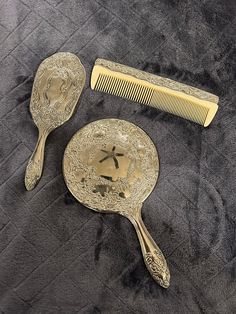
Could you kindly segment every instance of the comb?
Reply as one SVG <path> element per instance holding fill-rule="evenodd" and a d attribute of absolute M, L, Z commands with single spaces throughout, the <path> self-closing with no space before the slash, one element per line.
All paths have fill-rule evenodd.
<path fill-rule="evenodd" d="M 205 127 L 209 125 L 213 119 L 218 109 L 218 105 L 217 104 L 219 100 L 218 96 L 191 86 L 165 78 L 158 76 L 120 64 L 110 61 L 102 59 L 97 59 L 93 68 L 91 78 L 91 88 L 95 90 L 105 92 L 114 95 L 149 106 L 154 107 L 161 110 L 181 117 L 197 123 Z"/>

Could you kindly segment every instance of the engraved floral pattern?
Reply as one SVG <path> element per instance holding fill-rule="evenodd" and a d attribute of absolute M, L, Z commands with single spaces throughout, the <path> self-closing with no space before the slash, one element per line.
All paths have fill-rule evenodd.
<path fill-rule="evenodd" d="M 39 130 L 39 132 L 46 134 L 46 136 L 53 130 L 69 120 L 73 113 L 76 105 L 85 83 L 85 70 L 78 57 L 71 53 L 59 52 L 44 60 L 40 65 L 36 74 L 33 86 L 30 105 L 30 109 L 33 119 Z M 42 173 L 43 163 L 43 155 L 42 153 L 40 159 L 35 159 L 35 157 L 43 147 L 37 147 L 30 160 L 26 170 L 25 181 L 26 190 L 32 190 L 40 179 Z"/>
<path fill-rule="evenodd" d="M 50 131 L 56 128 L 68 120 L 72 115 L 75 107 L 83 88 L 85 81 L 85 70 L 78 57 L 70 53 L 57 53 L 52 56 L 44 60 L 39 67 L 34 81 L 30 105 L 30 108 L 35 124 L 39 127 Z M 50 83 L 53 79 L 59 77 L 62 79 L 64 83 L 57 95 L 57 102 L 52 106 L 48 105 L 48 101 L 46 92 L 49 87 Z"/>
<path fill-rule="evenodd" d="M 25 181 L 25 185 L 27 190 L 32 190 L 35 186 L 39 179 L 41 175 L 42 169 L 42 167 L 40 163 L 35 161 L 31 159 L 30 160 L 27 166 L 26 170 Z"/>
<path fill-rule="evenodd" d="M 111 212 L 116 212 L 125 216 L 136 215 L 137 209 L 144 200 L 150 193 L 154 187 L 158 176 L 159 164 L 158 158 L 155 146 L 145 132 L 138 127 L 126 121 L 114 119 L 105 119 L 90 123 L 75 134 L 69 143 L 64 153 L 63 170 L 66 183 L 69 189 L 78 200 L 89 207 L 100 211 Z M 118 147 L 116 152 L 125 151 L 127 156 L 131 161 L 127 172 L 127 176 L 116 180 L 108 180 L 102 176 L 98 176 L 96 170 L 90 163 L 96 152 L 101 150 L 110 151 L 107 148 L 107 143 L 111 143 Z M 102 190 L 102 194 L 92 192 L 98 190 L 97 186 Z M 123 192 L 128 190 L 128 198 Z M 112 163 L 113 168 L 116 168 L 114 162 Z M 139 168 L 139 174 L 136 173 Z"/>
<path fill-rule="evenodd" d="M 145 254 L 144 259 L 146 265 L 153 277 L 159 284 L 165 288 L 168 288 L 170 279 L 170 275 L 165 258 L 160 250 L 159 251 L 155 250 L 153 253 L 149 252 Z"/>

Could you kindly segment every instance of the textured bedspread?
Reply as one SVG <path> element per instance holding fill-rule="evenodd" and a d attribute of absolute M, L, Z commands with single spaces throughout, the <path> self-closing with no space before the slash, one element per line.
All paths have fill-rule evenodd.
<path fill-rule="evenodd" d="M 0 232 L 0 312 L 7 314 L 47 314 L 104 313 L 193 314 L 198 313 L 217 314 L 236 313 L 236 145 L 235 87 L 236 64 L 236 4 L 235 0 L 77 0 L 0 0 Z M 61 168 L 64 148 L 71 137 L 80 127 L 94 120 L 109 117 L 125 119 L 138 125 L 150 135 L 159 152 L 161 171 L 157 186 L 143 206 L 143 216 L 148 229 L 165 254 L 171 271 L 171 287 L 167 290 L 160 288 L 150 276 L 144 265 L 135 232 L 127 220 L 117 215 L 102 215 L 87 209 L 77 202 L 68 191 L 63 180 Z M 220 98 L 219 111 L 208 129 L 177 117 L 114 97 L 89 90 L 89 82 L 92 65 L 97 57 L 103 57 L 195 86 L 217 94 Z M 26 192 L 23 181 L 26 165 L 37 139 L 37 130 L 30 115 L 29 106 L 32 84 L 37 67 L 43 59 L 57 51 L 69 51 L 78 54 L 86 69 L 87 81 L 76 114 L 69 122 L 52 133 L 47 141 L 44 174 L 37 188 L 30 192 Z"/>

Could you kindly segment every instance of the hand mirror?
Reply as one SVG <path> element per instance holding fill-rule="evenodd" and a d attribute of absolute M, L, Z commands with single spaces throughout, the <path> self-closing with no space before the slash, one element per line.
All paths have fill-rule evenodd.
<path fill-rule="evenodd" d="M 103 119 L 91 123 L 82 128 L 72 137 L 65 150 L 63 162 L 63 171 L 66 184 L 68 188 L 75 198 L 87 207 L 98 212 L 109 213 L 117 213 L 129 219 L 135 228 L 140 243 L 143 256 L 146 266 L 155 281 L 165 288 L 169 287 L 170 277 L 169 269 L 163 254 L 148 232 L 141 218 L 141 209 L 143 201 L 147 198 L 152 191 L 157 181 L 159 170 L 159 162 L 157 152 L 153 143 L 147 134 L 141 129 L 133 124 L 123 120 L 113 119 Z"/>

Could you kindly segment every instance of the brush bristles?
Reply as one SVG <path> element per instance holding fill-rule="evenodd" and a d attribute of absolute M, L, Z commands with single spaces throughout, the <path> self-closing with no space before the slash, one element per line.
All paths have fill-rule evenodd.
<path fill-rule="evenodd" d="M 153 89 L 146 86 L 143 86 L 139 83 L 127 81 L 126 80 L 111 76 L 102 74 L 100 74 L 95 85 L 95 90 L 101 91 L 124 98 L 130 100 L 146 105 L 148 105 L 156 108 L 198 123 L 200 124 L 204 124 L 209 110 L 208 108 L 200 105 L 196 106 L 196 103 L 189 100 L 182 99 L 172 95 L 167 94 L 163 92 L 159 91 L 158 92 Z"/>

